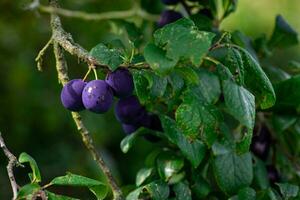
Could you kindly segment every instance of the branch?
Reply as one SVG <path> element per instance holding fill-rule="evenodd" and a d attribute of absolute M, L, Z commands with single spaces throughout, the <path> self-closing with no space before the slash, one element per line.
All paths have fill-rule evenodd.
<path fill-rule="evenodd" d="M 89 13 L 81 11 L 67 10 L 68 9 L 59 8 L 55 8 L 50 6 L 38 5 L 38 10 L 45 13 L 56 14 L 64 17 L 75 18 L 85 20 L 92 20 L 97 21 L 113 19 L 124 19 L 134 17 L 140 17 L 149 21 L 157 21 L 159 18 L 159 16 L 148 13 L 145 11 L 141 9 L 134 7 L 133 8 L 129 10 L 119 11 L 113 11 L 101 13 Z"/>
<path fill-rule="evenodd" d="M 74 41 L 71 35 L 72 34 L 67 33 L 63 28 L 60 20 L 59 17 L 56 17 L 51 20 L 52 34 L 52 39 L 51 37 L 52 42 L 56 42 L 68 52 L 72 55 L 77 57 L 81 60 L 85 62 L 90 66 L 94 66 L 108 70 L 109 70 L 109 67 L 98 62 L 96 59 L 89 55 L 88 51 Z M 128 65 L 121 65 L 120 67 L 134 68 L 137 69 L 145 69 L 150 68 L 148 64 L 145 63 L 141 65 L 136 65 L 132 64 Z M 53 17 L 53 15 L 57 16 L 58 15 L 52 14 Z"/>
<path fill-rule="evenodd" d="M 13 171 L 13 167 L 17 165 L 18 163 L 17 158 L 9 151 L 4 142 L 4 140 L 1 135 L 1 131 L 0 133 L 0 146 L 2 149 L 5 155 L 8 159 L 9 161 L 7 167 L 7 171 L 11 185 L 13 192 L 13 200 L 15 200 L 17 198 L 18 188 L 19 187 L 16 182 Z"/>
<path fill-rule="evenodd" d="M 105 175 L 110 186 L 112 190 L 114 197 L 115 200 L 119 200 L 123 199 L 121 190 L 116 183 L 109 169 L 105 163 L 103 159 L 99 154 L 94 146 L 93 141 L 91 137 L 89 132 L 83 123 L 80 114 L 76 112 L 72 112 L 72 116 L 74 121 L 76 124 L 78 130 L 82 137 L 82 140 L 84 144 L 91 154 L 93 158 L 101 169 Z M 69 79 L 67 71 L 67 64 L 65 58 L 63 54 L 63 50 L 60 45 L 59 41 L 54 40 L 53 44 L 54 48 L 54 52 L 56 60 L 56 66 L 59 80 L 64 86 L 68 81 Z M 53 34 L 55 34 L 55 32 L 60 25 L 61 25 L 59 17 L 55 14 L 51 14 L 51 23 Z M 55 7 L 57 6 L 57 2 L 56 0 L 52 0 L 51 5 Z"/>

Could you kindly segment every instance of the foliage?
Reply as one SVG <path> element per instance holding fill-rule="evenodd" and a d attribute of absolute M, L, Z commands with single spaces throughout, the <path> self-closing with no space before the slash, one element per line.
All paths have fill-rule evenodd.
<path fill-rule="evenodd" d="M 125 137 L 120 144 L 122 152 L 139 151 L 135 146 L 141 137 L 147 138 L 151 136 L 156 138 L 155 150 L 145 156 L 145 165 L 136 174 L 136 180 L 130 191 L 124 190 L 127 200 L 150 199 L 158 200 L 221 199 L 270 199 L 275 200 L 300 198 L 299 187 L 299 163 L 298 159 L 299 151 L 300 117 L 300 94 L 299 63 L 293 62 L 286 68 L 279 68 L 270 65 L 266 60 L 276 49 L 298 44 L 298 35 L 281 15 L 276 18 L 274 31 L 270 38 L 258 38 L 254 40 L 240 32 L 227 32 L 219 29 L 219 23 L 236 9 L 237 1 L 221 0 L 222 1 L 211 0 L 207 1 L 184 1 L 186 12 L 190 15 L 159 28 L 152 24 L 147 26 L 155 27 L 151 39 L 144 37 L 145 26 L 138 23 L 130 23 L 123 19 L 115 23 L 121 26 L 124 32 L 109 42 L 96 44 L 89 53 L 101 66 L 107 66 L 107 70 L 114 71 L 120 66 L 128 68 L 133 76 L 135 94 L 145 109 L 159 117 L 162 130 L 142 127 Z M 47 191 L 49 186 L 87 187 L 99 200 L 110 196 L 107 183 L 71 173 L 53 179 L 49 184 L 41 185 L 41 174 L 34 158 L 23 152 L 19 158 L 19 163 L 29 163 L 32 171 L 29 175 L 31 182 L 19 188 L 18 199 L 30 199 L 40 191 L 45 192 L 49 199 L 74 199 Z M 257 144 L 253 139 L 253 134 L 260 136 L 262 127 L 266 127 L 272 142 L 261 141 Z M 262 159 L 252 148 L 263 148 L 262 151 L 267 151 L 267 159 Z M 98 70 L 102 77 L 106 74 Z M 209 13 L 203 11 L 204 7 Z"/>

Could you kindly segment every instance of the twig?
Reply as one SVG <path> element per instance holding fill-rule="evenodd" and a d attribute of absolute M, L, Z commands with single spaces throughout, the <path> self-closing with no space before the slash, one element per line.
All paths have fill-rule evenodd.
<path fill-rule="evenodd" d="M 37 67 L 39 71 L 42 71 L 42 67 L 43 57 L 46 51 L 52 42 L 52 37 L 40 51 L 35 59 L 35 60 L 37 63 Z"/>
<path fill-rule="evenodd" d="M 133 8 L 129 10 L 119 11 L 113 11 L 101 13 L 89 13 L 81 11 L 68 10 L 66 9 L 60 8 L 56 8 L 49 6 L 39 5 L 38 7 L 39 11 L 46 13 L 55 14 L 65 17 L 74 18 L 85 20 L 92 20 L 97 21 L 113 19 L 124 19 L 134 17 L 140 17 L 149 21 L 157 21 L 159 18 L 159 16 L 148 13 L 145 11 L 141 9 L 133 7 Z"/>
<path fill-rule="evenodd" d="M 90 66 L 95 66 L 99 68 L 103 68 L 109 71 L 109 67 L 98 62 L 96 59 L 89 55 L 88 51 L 75 42 L 74 41 L 71 35 L 72 34 L 67 33 L 62 27 L 61 21 L 60 21 L 59 17 L 56 17 L 51 20 L 52 32 L 52 41 L 57 43 L 68 52 L 72 55 L 76 56 L 77 57 L 81 60 L 85 62 Z M 142 65 L 136 65 L 132 64 L 128 65 L 122 65 L 119 67 L 124 67 L 131 68 L 136 69 L 134 68 L 141 69 L 145 69 L 149 68 L 149 66 L 146 62 Z M 54 15 L 53 13 L 52 16 Z"/>
<path fill-rule="evenodd" d="M 0 131 L 0 146 L 2 149 L 5 155 L 8 159 L 9 161 L 7 167 L 7 171 L 11 185 L 13 192 L 13 200 L 15 200 L 17 198 L 18 188 L 19 187 L 16 182 L 13 171 L 13 167 L 17 165 L 18 163 L 17 158 L 9 151 L 4 142 L 4 140 Z"/>
<path fill-rule="evenodd" d="M 90 152 L 93 158 L 106 176 L 108 183 L 111 187 L 114 197 L 115 200 L 119 200 L 123 199 L 122 192 L 121 190 L 116 183 L 109 169 L 102 158 L 99 154 L 94 146 L 93 141 L 89 133 L 89 132 L 83 123 L 80 114 L 76 112 L 72 112 L 72 116 L 74 121 L 76 124 L 78 130 L 82 137 L 83 142 L 86 147 Z M 56 66 L 58 74 L 59 81 L 64 85 L 68 82 L 69 79 L 67 71 L 67 64 L 65 58 L 63 54 L 63 50 L 59 42 L 54 40 L 53 44 L 54 46 L 54 52 L 56 60 Z M 59 17 L 55 14 L 51 14 L 51 23 L 53 34 L 55 34 L 55 32 L 60 25 L 61 25 Z M 57 7 L 57 0 L 53 0 L 50 2 L 52 6 Z"/>

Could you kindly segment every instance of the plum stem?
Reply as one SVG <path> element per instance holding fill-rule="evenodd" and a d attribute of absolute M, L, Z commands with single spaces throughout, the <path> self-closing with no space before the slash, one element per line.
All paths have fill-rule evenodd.
<path fill-rule="evenodd" d="M 96 80 L 98 80 L 98 77 L 97 72 L 95 68 L 93 68 L 94 75 Z"/>
<path fill-rule="evenodd" d="M 115 200 L 120 200 L 124 199 L 123 195 L 121 190 L 117 184 L 109 168 L 104 161 L 102 157 L 95 148 L 93 140 L 88 130 L 81 119 L 81 115 L 77 112 L 71 112 L 73 119 L 82 138 L 84 144 L 97 164 L 104 174 L 106 178 L 108 183 L 110 186 Z M 67 63 L 64 56 L 62 47 L 60 42 L 56 40 L 53 40 L 53 44 L 55 57 L 56 61 L 56 67 L 59 79 L 61 84 L 64 85 L 68 82 L 69 79 L 67 69 Z M 51 26 L 53 35 L 58 34 L 57 29 L 62 30 L 60 18 L 55 13 L 51 13 Z M 58 4 L 57 0 L 51 0 L 50 2 L 51 6 L 57 8 Z"/>
<path fill-rule="evenodd" d="M 90 66 L 89 68 L 83 79 L 83 81 L 85 81 L 90 73 L 92 68 Z"/>

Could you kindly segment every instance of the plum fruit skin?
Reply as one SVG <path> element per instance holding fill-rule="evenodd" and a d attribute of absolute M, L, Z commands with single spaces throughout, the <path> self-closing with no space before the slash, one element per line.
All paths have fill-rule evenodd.
<path fill-rule="evenodd" d="M 119 121 L 122 123 L 136 125 L 138 125 L 145 115 L 146 114 L 145 110 L 140 103 L 136 96 L 130 96 L 119 100 L 115 107 L 115 115 L 118 121 Z"/>
<path fill-rule="evenodd" d="M 158 27 L 162 27 L 170 23 L 174 22 L 183 17 L 181 14 L 181 13 L 171 10 L 165 10 L 161 15 L 161 16 L 158 22 Z"/>
<path fill-rule="evenodd" d="M 279 173 L 275 167 L 276 166 L 270 165 L 268 165 L 266 166 L 267 170 L 268 178 L 271 184 L 275 184 L 276 182 L 280 182 L 280 177 Z"/>
<path fill-rule="evenodd" d="M 122 128 L 124 132 L 128 135 L 136 131 L 136 130 L 140 127 L 135 125 L 129 124 L 122 124 Z"/>
<path fill-rule="evenodd" d="M 167 5 L 174 5 L 180 2 L 180 0 L 161 0 L 162 2 L 163 3 Z"/>
<path fill-rule="evenodd" d="M 155 131 L 160 131 L 162 132 L 163 130 L 160 119 L 159 118 L 157 115 L 149 113 L 147 113 L 143 118 L 140 123 L 141 123 L 142 126 Z"/>
<path fill-rule="evenodd" d="M 85 109 L 85 108 L 82 101 L 82 94 L 83 90 L 87 83 L 80 79 L 74 79 L 70 81 L 65 85 L 64 86 L 61 92 L 61 96 L 60 96 L 63 106 L 69 110 L 74 111 L 80 111 Z"/>
<path fill-rule="evenodd" d="M 109 85 L 106 82 L 102 80 L 94 80 L 87 83 L 82 93 L 82 102 L 86 109 L 96 113 L 104 113 L 108 111 L 111 106 L 113 102 L 113 92 Z"/>
<path fill-rule="evenodd" d="M 124 97 L 129 96 L 131 95 L 134 89 L 133 77 L 132 76 L 128 70 L 124 68 L 120 68 L 113 72 L 108 73 L 105 80 L 108 85 L 113 89 L 114 95 L 120 98 Z"/>

